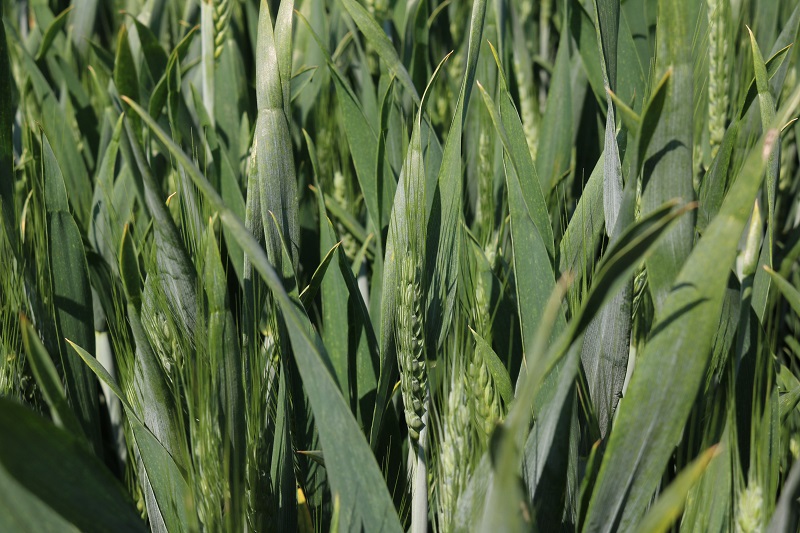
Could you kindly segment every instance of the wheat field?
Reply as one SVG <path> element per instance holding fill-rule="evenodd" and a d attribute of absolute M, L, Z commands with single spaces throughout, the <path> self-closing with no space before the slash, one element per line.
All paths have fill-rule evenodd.
<path fill-rule="evenodd" d="M 800 54 L 800 4 L 793 0 L 0 0 L 0 531 L 294 532 L 609 531 L 800 532 Z"/>

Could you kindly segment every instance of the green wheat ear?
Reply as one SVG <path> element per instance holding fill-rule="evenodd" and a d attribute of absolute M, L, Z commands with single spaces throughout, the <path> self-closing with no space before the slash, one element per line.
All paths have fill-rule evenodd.
<path fill-rule="evenodd" d="M 709 73 L 708 96 L 708 125 L 712 159 L 716 154 L 724 136 L 729 102 L 728 89 L 729 77 L 727 26 L 729 15 L 729 2 L 725 0 L 707 0 L 709 27 Z"/>
<path fill-rule="evenodd" d="M 230 26 L 232 11 L 232 2 L 229 0 L 220 0 L 215 2 L 213 14 L 214 30 L 214 56 L 216 60 L 221 56 Z"/>
<path fill-rule="evenodd" d="M 424 298 L 427 293 L 424 278 L 427 224 L 426 215 L 426 179 L 421 140 L 422 119 L 430 88 L 450 53 L 439 64 L 423 94 L 403 171 L 402 187 L 405 201 L 401 208 L 403 212 L 394 214 L 394 222 L 397 226 L 397 248 L 400 253 L 398 273 L 398 307 L 395 313 L 395 326 L 398 364 L 400 369 L 401 385 L 406 420 L 410 438 L 421 447 L 421 453 L 425 455 L 426 443 L 420 434 L 426 425 L 428 406 L 428 381 L 425 338 L 425 305 Z M 404 225 L 397 222 L 403 219 Z"/>
<path fill-rule="evenodd" d="M 405 409 L 405 417 L 410 437 L 417 442 L 424 425 L 423 418 L 426 414 L 427 372 L 425 357 L 421 279 L 421 269 L 414 260 L 411 253 L 401 258 L 400 269 L 400 294 L 397 324 L 398 360 L 400 366 L 401 388 Z"/>
<path fill-rule="evenodd" d="M 474 444 L 471 420 L 470 388 L 467 382 L 467 376 L 459 361 L 460 357 L 454 357 L 454 364 L 450 372 L 449 388 L 439 429 L 439 458 L 437 475 L 437 495 L 439 524 L 441 531 L 451 531 L 459 498 L 465 488 L 470 475 Z"/>
<path fill-rule="evenodd" d="M 762 511 L 763 505 L 763 496 L 761 487 L 752 482 L 747 488 L 743 490 L 739 496 L 735 522 L 735 529 L 736 533 L 755 533 L 763 531 L 764 527 L 764 519 Z"/>
<path fill-rule="evenodd" d="M 474 350 L 467 374 L 470 382 L 472 409 L 475 423 L 482 441 L 486 443 L 497 423 L 501 420 L 502 412 L 502 407 L 499 393 L 496 388 L 487 363 L 479 350 Z"/>

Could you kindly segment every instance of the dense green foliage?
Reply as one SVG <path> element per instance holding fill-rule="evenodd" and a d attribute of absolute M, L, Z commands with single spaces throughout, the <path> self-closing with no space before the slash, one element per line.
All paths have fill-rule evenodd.
<path fill-rule="evenodd" d="M 0 530 L 5 531 L 579 531 L 795 531 L 800 526 L 800 121 L 800 7 L 795 0 L 0 0 Z"/>

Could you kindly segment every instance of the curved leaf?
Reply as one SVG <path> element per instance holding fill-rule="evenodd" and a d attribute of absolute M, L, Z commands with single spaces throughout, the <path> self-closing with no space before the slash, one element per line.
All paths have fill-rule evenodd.
<path fill-rule="evenodd" d="M 27 491 L 27 496 L 41 502 L 79 530 L 88 532 L 119 531 L 145 531 L 145 525 L 123 488 L 100 461 L 84 446 L 80 439 L 54 426 L 30 410 L 7 399 L 0 398 L 0 467 L 4 472 L 0 473 L 0 478 L 10 477 Z M 0 493 L 6 493 L 2 499 L 6 501 L 6 495 L 25 500 L 16 490 L 8 494 L 7 482 L 0 485 Z M 53 516 L 46 520 L 52 524 Z"/>

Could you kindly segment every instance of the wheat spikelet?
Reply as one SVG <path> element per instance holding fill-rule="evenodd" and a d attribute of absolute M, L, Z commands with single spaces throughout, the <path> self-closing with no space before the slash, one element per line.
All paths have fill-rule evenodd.
<path fill-rule="evenodd" d="M 491 126 L 487 112 L 483 108 L 480 116 L 481 128 L 479 136 L 478 187 L 478 216 L 482 233 L 484 238 L 488 238 L 492 233 L 494 224 L 493 171 L 493 167 L 492 156 L 493 148 L 489 133 Z"/>
<path fill-rule="evenodd" d="M 736 533 L 758 533 L 763 531 L 763 522 L 762 511 L 763 501 L 762 490 L 758 485 L 748 486 L 739 497 L 736 516 L 735 527 Z"/>
<path fill-rule="evenodd" d="M 158 276 L 154 274 L 149 276 L 144 288 L 141 318 L 142 324 L 153 349 L 161 364 L 169 381 L 174 381 L 176 373 L 183 363 L 183 353 L 179 345 L 179 329 L 164 300 L 165 299 Z"/>
<path fill-rule="evenodd" d="M 471 396 L 473 417 L 480 437 L 483 442 L 487 442 L 495 426 L 502 416 L 501 401 L 485 360 L 480 351 L 475 350 L 469 365 L 468 376 L 471 387 Z"/>
<path fill-rule="evenodd" d="M 482 275 L 479 272 L 475 279 L 475 307 L 473 313 L 473 317 L 475 324 L 475 328 L 478 334 L 484 339 L 490 339 L 491 328 L 490 317 L 490 295 L 487 290 L 486 284 Z"/>
<path fill-rule="evenodd" d="M 727 58 L 728 48 L 726 22 L 728 14 L 727 1 L 723 0 L 707 0 L 709 27 L 709 69 L 708 102 L 708 117 L 711 151 L 712 158 L 716 155 L 724 135 L 729 102 L 728 93 L 729 68 Z"/>
<path fill-rule="evenodd" d="M 214 56 L 217 60 L 222 53 L 229 28 L 232 8 L 232 3 L 228 0 L 222 0 L 215 3 L 213 15 L 214 27 Z"/>
<path fill-rule="evenodd" d="M 346 183 L 344 176 L 341 171 L 337 170 L 334 172 L 333 185 L 333 197 L 343 210 L 348 210 L 350 203 L 347 196 Z M 346 255 L 351 259 L 355 258 L 359 250 L 359 246 L 354 237 L 341 222 L 337 220 L 336 224 L 339 235 L 342 241 L 342 245 Z"/>
<path fill-rule="evenodd" d="M 541 0 L 539 14 L 539 35 L 540 39 L 539 46 L 539 55 L 545 59 L 549 59 L 550 26 L 552 13 L 552 0 Z M 545 88 L 549 85 L 549 73 L 544 69 L 539 71 L 540 82 L 539 91 L 539 102 L 542 108 L 545 104 L 548 92 Z"/>
<path fill-rule="evenodd" d="M 190 422 L 195 468 L 195 480 L 199 518 L 208 531 L 220 530 L 223 526 L 222 510 L 223 488 L 227 485 L 225 481 L 224 464 L 220 459 L 220 453 L 223 448 L 223 442 L 220 425 L 218 397 L 215 393 L 220 387 L 216 369 L 210 367 L 206 362 L 197 369 L 198 377 L 196 381 L 198 396 Z"/>
<path fill-rule="evenodd" d="M 470 423 L 469 394 L 465 373 L 457 365 L 451 373 L 449 390 L 441 424 L 437 486 L 439 529 L 443 531 L 451 531 L 458 499 L 466 484 L 470 471 L 469 467 L 472 456 L 472 435 Z"/>
<path fill-rule="evenodd" d="M 528 147 L 534 161 L 537 155 L 537 150 L 539 133 L 537 123 L 536 100 L 528 89 L 526 84 L 526 89 L 520 89 L 520 97 L 521 117 L 523 124 L 523 129 Z"/>
<path fill-rule="evenodd" d="M 397 339 L 398 361 L 400 366 L 401 388 L 405 410 L 405 417 L 410 437 L 415 441 L 419 440 L 420 432 L 424 426 L 423 417 L 427 410 L 425 403 L 427 386 L 427 373 L 424 349 L 423 320 L 421 281 L 421 271 L 411 254 L 407 254 L 401 259 L 400 266 L 399 308 L 397 315 Z"/>
<path fill-rule="evenodd" d="M 533 12 L 533 0 L 522 0 L 520 3 L 519 13 L 521 21 L 526 21 Z"/>
<path fill-rule="evenodd" d="M 513 33 L 514 41 L 512 60 L 512 66 L 518 89 L 520 110 L 524 136 L 533 160 L 536 160 L 539 133 L 538 129 L 539 117 L 539 102 L 535 95 L 533 72 L 531 67 L 532 63 L 523 32 L 519 21 L 514 21 Z M 522 20 L 526 19 L 523 15 Z"/>
<path fill-rule="evenodd" d="M 782 191 L 787 190 L 791 187 L 795 169 L 795 163 L 798 150 L 796 135 L 793 128 L 787 131 L 782 140 L 780 168 L 779 187 Z"/>

